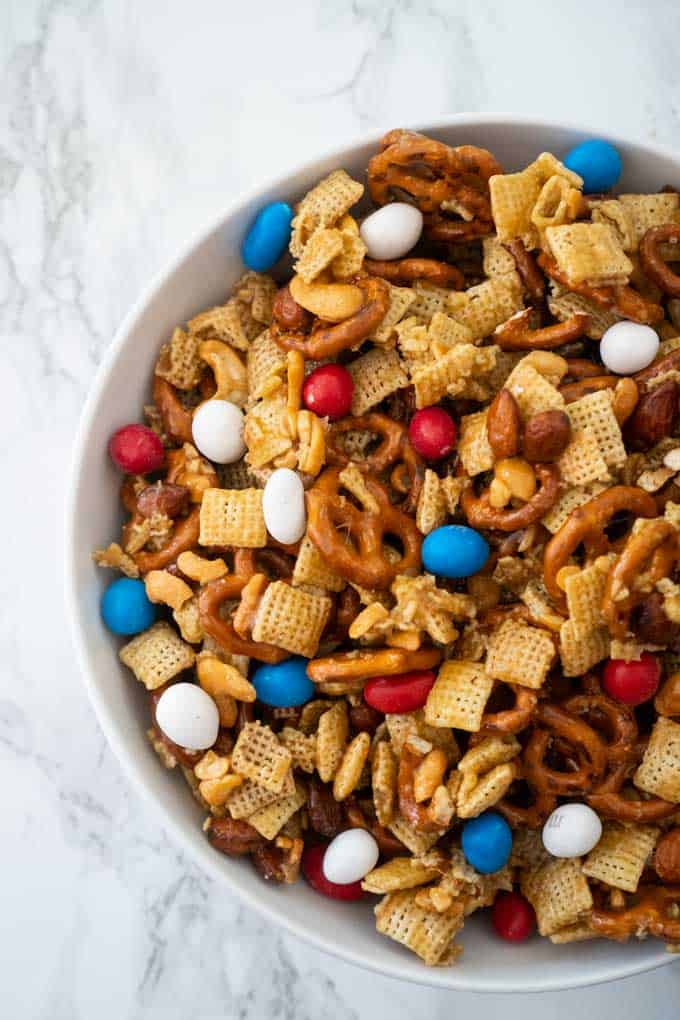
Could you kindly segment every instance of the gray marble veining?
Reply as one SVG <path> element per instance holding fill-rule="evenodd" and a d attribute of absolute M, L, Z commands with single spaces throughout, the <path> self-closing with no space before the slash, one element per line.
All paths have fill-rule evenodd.
<path fill-rule="evenodd" d="M 378 978 L 336 961 L 266 926 L 202 874 L 173 846 L 129 788 L 98 729 L 78 677 L 62 606 L 62 510 L 70 452 L 78 415 L 99 360 L 126 309 L 155 272 L 238 190 L 363 130 L 393 126 L 459 110 L 512 110 L 593 122 L 618 131 L 680 145 L 678 40 L 680 9 L 673 1 L 537 4 L 532 1 L 299 0 L 295 3 L 161 0 L 6 0 L 0 7 L 0 348 L 3 388 L 3 543 L 0 628 L 4 666 L 0 678 L 0 751 L 4 793 L 0 927 L 3 1016 L 52 1020 L 239 1017 L 245 1020 L 347 1020 L 383 1015 L 399 1020 L 413 1016 L 494 1015 L 500 999 L 448 994 Z M 670 1020 L 680 989 L 680 969 L 673 967 L 608 988 L 515 1000 L 502 1006 L 518 1017 L 566 1017 L 583 1007 L 624 1020 L 644 1015 Z"/>

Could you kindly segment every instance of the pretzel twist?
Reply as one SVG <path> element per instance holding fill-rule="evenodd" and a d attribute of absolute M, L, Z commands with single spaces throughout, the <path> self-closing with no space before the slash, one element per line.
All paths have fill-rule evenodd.
<path fill-rule="evenodd" d="M 398 285 L 410 284 L 415 280 L 425 280 L 440 287 L 461 290 L 464 286 L 464 276 L 458 268 L 445 262 L 429 258 L 418 258 L 412 257 L 391 261 L 374 260 L 366 258 L 363 263 L 363 267 L 367 273 L 381 278 Z"/>
<path fill-rule="evenodd" d="M 604 308 L 609 309 L 621 317 L 640 323 L 652 325 L 664 319 L 664 311 L 661 306 L 644 298 L 636 291 L 626 285 L 593 286 L 585 283 L 574 283 L 559 269 L 555 260 L 544 251 L 538 257 L 538 263 L 547 275 L 563 285 L 571 292 L 580 294 Z"/>
<path fill-rule="evenodd" d="M 485 712 L 482 717 L 480 732 L 518 733 L 529 725 L 532 718 L 538 702 L 538 697 L 536 692 L 528 688 L 513 684 L 503 685 L 511 691 L 515 699 L 514 704 L 511 708 L 495 712 Z"/>
<path fill-rule="evenodd" d="M 656 519 L 634 534 L 630 534 L 625 545 L 618 558 L 609 570 L 602 602 L 602 614 L 613 638 L 624 639 L 629 632 L 629 621 L 632 610 L 645 598 L 646 592 L 635 590 L 635 581 L 644 573 L 647 586 L 652 586 L 659 580 L 670 575 L 678 556 L 678 543 L 673 525 L 665 519 Z"/>
<path fill-rule="evenodd" d="M 680 942 L 680 917 L 677 909 L 680 905 L 680 886 L 649 886 L 643 885 L 638 888 L 634 904 L 620 908 L 594 907 L 589 919 L 591 926 L 598 935 L 624 943 L 632 935 L 639 937 L 649 934 L 674 942 Z"/>
<path fill-rule="evenodd" d="M 530 500 L 518 508 L 495 508 L 491 506 L 488 491 L 476 496 L 471 485 L 462 492 L 460 500 L 461 507 L 470 525 L 475 528 L 489 528 L 509 532 L 524 528 L 540 520 L 552 507 L 558 499 L 560 488 L 560 475 L 558 467 L 553 464 L 535 464 L 533 467 L 540 486 Z"/>
<path fill-rule="evenodd" d="M 540 728 L 533 731 L 523 755 L 523 773 L 535 789 L 546 789 L 549 793 L 561 796 L 584 795 L 604 773 L 607 761 L 604 741 L 593 728 L 580 717 L 560 706 L 549 703 L 542 703 L 536 708 L 535 721 Z M 555 744 L 573 767 L 571 771 L 560 771 L 550 766 L 546 760 L 549 751 Z"/>
<path fill-rule="evenodd" d="M 307 674 L 312 681 L 319 684 L 340 681 L 364 680 L 377 676 L 392 676 L 418 670 L 432 669 L 441 661 L 442 655 L 441 650 L 434 648 L 422 648 L 416 651 L 409 651 L 397 648 L 385 648 L 383 649 L 363 649 L 347 652 L 341 652 L 312 660 L 307 667 Z"/>
<path fill-rule="evenodd" d="M 538 329 L 531 329 L 529 325 L 534 309 L 527 308 L 513 316 L 494 330 L 493 340 L 502 350 L 509 351 L 538 350 L 551 350 L 582 337 L 590 322 L 590 316 L 583 313 L 577 313 L 562 322 Z"/>
<path fill-rule="evenodd" d="M 519 275 L 530 298 L 535 302 L 540 302 L 543 298 L 545 291 L 545 279 L 538 267 L 534 256 L 525 248 L 524 244 L 520 238 L 515 238 L 503 244 L 504 248 L 512 255 Z"/>
<path fill-rule="evenodd" d="M 131 555 L 141 574 L 145 575 L 152 570 L 162 570 L 174 564 L 181 553 L 192 549 L 197 545 L 200 529 L 199 508 L 195 506 L 186 517 L 177 519 L 168 540 L 160 549 L 152 551 L 139 550 Z M 134 523 L 138 523 L 142 518 L 136 515 L 123 530 L 124 537 Z"/>
<path fill-rule="evenodd" d="M 587 556 L 594 557 L 604 554 L 610 546 L 604 530 L 616 513 L 626 511 L 640 517 L 651 518 L 657 515 L 656 503 L 649 494 L 634 486 L 613 486 L 583 505 L 574 509 L 562 526 L 547 544 L 544 555 L 544 584 L 559 609 L 567 608 L 564 593 L 557 583 L 557 573 L 568 561 L 579 545 L 584 544 Z"/>
<path fill-rule="evenodd" d="M 638 759 L 623 760 L 613 766 L 603 780 L 593 788 L 586 798 L 587 802 L 600 816 L 628 823 L 651 824 L 669 817 L 677 812 L 677 806 L 654 796 L 645 799 L 633 797 L 634 787 L 625 785 L 639 763 Z"/>
<path fill-rule="evenodd" d="M 182 403 L 175 388 L 168 381 L 157 375 L 154 375 L 153 388 L 153 400 L 160 414 L 164 431 L 170 438 L 179 443 L 193 443 L 192 422 L 192 414 Z"/>
<path fill-rule="evenodd" d="M 363 292 L 364 301 L 356 313 L 343 321 L 330 325 L 318 322 L 309 336 L 299 331 L 287 331 L 275 320 L 270 328 L 271 334 L 278 346 L 287 351 L 294 350 L 300 351 L 306 359 L 320 360 L 337 356 L 341 351 L 358 347 L 377 327 L 385 316 L 389 306 L 389 288 L 385 281 L 374 275 L 356 280 L 356 286 Z"/>
<path fill-rule="evenodd" d="M 640 260 L 646 276 L 666 294 L 675 298 L 680 297 L 680 275 L 672 271 L 659 252 L 659 244 L 666 243 L 678 244 L 680 240 L 680 224 L 670 223 L 650 228 L 646 231 L 640 243 L 639 250 Z"/>
<path fill-rule="evenodd" d="M 308 534 L 331 569 L 345 579 L 372 589 L 388 588 L 398 574 L 414 573 L 420 568 L 422 536 L 413 520 L 391 504 L 386 487 L 368 474 L 365 479 L 367 489 L 378 505 L 379 512 L 360 509 L 341 494 L 340 467 L 333 467 L 325 470 L 307 494 L 308 510 Z M 398 538 L 404 551 L 393 563 L 387 559 L 384 547 L 384 538 L 391 534 Z"/>

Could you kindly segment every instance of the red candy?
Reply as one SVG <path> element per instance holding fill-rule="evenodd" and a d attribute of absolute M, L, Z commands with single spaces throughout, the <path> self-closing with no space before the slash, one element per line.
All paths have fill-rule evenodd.
<path fill-rule="evenodd" d="M 339 884 L 331 882 L 326 878 L 323 872 L 323 861 L 326 850 L 326 845 L 315 845 L 307 847 L 304 851 L 301 864 L 303 873 L 309 884 L 319 893 L 333 899 L 349 901 L 354 901 L 362 898 L 363 894 L 360 881 L 346 884 Z"/>
<path fill-rule="evenodd" d="M 608 695 L 614 699 L 629 705 L 638 705 L 652 698 L 656 693 L 659 685 L 661 672 L 657 659 L 653 655 L 644 652 L 639 660 L 626 661 L 613 659 L 608 661 L 603 674 L 603 686 Z"/>
<path fill-rule="evenodd" d="M 305 407 L 321 417 L 327 417 L 331 420 L 335 420 L 349 414 L 351 406 L 354 387 L 353 379 L 347 369 L 338 364 L 329 364 L 320 366 L 311 372 L 304 382 L 302 395 Z"/>
<path fill-rule="evenodd" d="M 456 440 L 456 426 L 451 416 L 439 407 L 427 407 L 416 412 L 409 426 L 409 437 L 413 446 L 420 455 L 427 460 L 439 460 L 448 455 L 454 447 Z"/>
<path fill-rule="evenodd" d="M 493 925 L 498 935 L 507 941 L 518 942 L 525 940 L 533 932 L 535 925 L 535 913 L 530 903 L 520 894 L 513 892 L 502 892 L 497 895 L 493 905 L 492 916 Z"/>
<path fill-rule="evenodd" d="M 163 445 L 158 435 L 149 428 L 140 424 L 131 424 L 118 429 L 109 440 L 108 449 L 111 457 L 116 465 L 125 472 L 131 474 L 144 474 L 158 470 L 163 466 L 165 458 Z"/>
<path fill-rule="evenodd" d="M 420 709 L 425 703 L 436 678 L 435 672 L 422 670 L 395 676 L 374 677 L 366 682 L 363 693 L 365 702 L 372 707 L 384 713 L 404 713 Z"/>

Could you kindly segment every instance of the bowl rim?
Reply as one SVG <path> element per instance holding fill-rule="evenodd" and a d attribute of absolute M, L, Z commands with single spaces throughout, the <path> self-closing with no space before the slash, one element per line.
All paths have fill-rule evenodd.
<path fill-rule="evenodd" d="M 238 885 L 238 878 L 227 875 L 216 864 L 214 852 L 206 842 L 205 849 L 188 844 L 183 825 L 148 788 L 140 764 L 126 747 L 116 717 L 106 706 L 94 678 L 96 670 L 87 648 L 86 627 L 80 613 L 77 582 L 78 527 L 77 510 L 83 479 L 83 463 L 89 435 L 108 376 L 130 332 L 166 282 L 203 242 L 261 194 L 277 188 L 284 182 L 333 157 L 336 153 L 377 143 L 385 130 L 372 130 L 342 141 L 244 190 L 192 234 L 175 256 L 153 275 L 119 325 L 97 369 L 79 419 L 71 458 L 65 509 L 64 581 L 65 605 L 80 673 L 96 718 L 125 775 L 141 799 L 150 804 L 158 822 L 187 856 L 216 882 L 225 884 L 241 903 L 313 947 L 366 970 L 411 983 L 449 990 L 488 993 L 529 993 L 555 991 L 592 986 L 650 971 L 677 960 L 660 942 L 658 956 L 641 960 L 631 957 L 627 963 L 623 952 L 620 963 L 601 964 L 595 975 L 589 970 L 580 977 L 564 981 L 535 975 L 531 982 L 520 987 L 505 981 L 484 983 L 466 977 L 462 968 L 422 968 L 422 974 L 404 976 L 397 963 L 367 959 L 347 947 L 337 946 L 330 937 L 313 934 L 279 908 Z M 579 121 L 556 121 L 548 117 L 498 112 L 461 112 L 414 125 L 411 129 L 433 134 L 454 127 L 493 126 L 568 131 L 588 137 L 605 137 L 615 145 L 636 146 L 660 158 L 680 163 L 680 157 L 672 148 L 634 136 L 613 135 L 608 129 Z"/>

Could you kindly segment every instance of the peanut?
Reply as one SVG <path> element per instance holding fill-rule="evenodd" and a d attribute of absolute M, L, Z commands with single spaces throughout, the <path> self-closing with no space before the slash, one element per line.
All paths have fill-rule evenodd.
<path fill-rule="evenodd" d="M 489 493 L 489 501 L 491 506 L 498 509 L 507 506 L 512 497 L 510 490 L 505 483 L 498 478 L 494 478 L 490 484 Z"/>
<path fill-rule="evenodd" d="M 494 468 L 495 477 L 505 485 L 513 497 L 526 502 L 530 500 L 536 491 L 536 476 L 530 464 L 522 458 L 517 457 L 498 461 Z"/>

